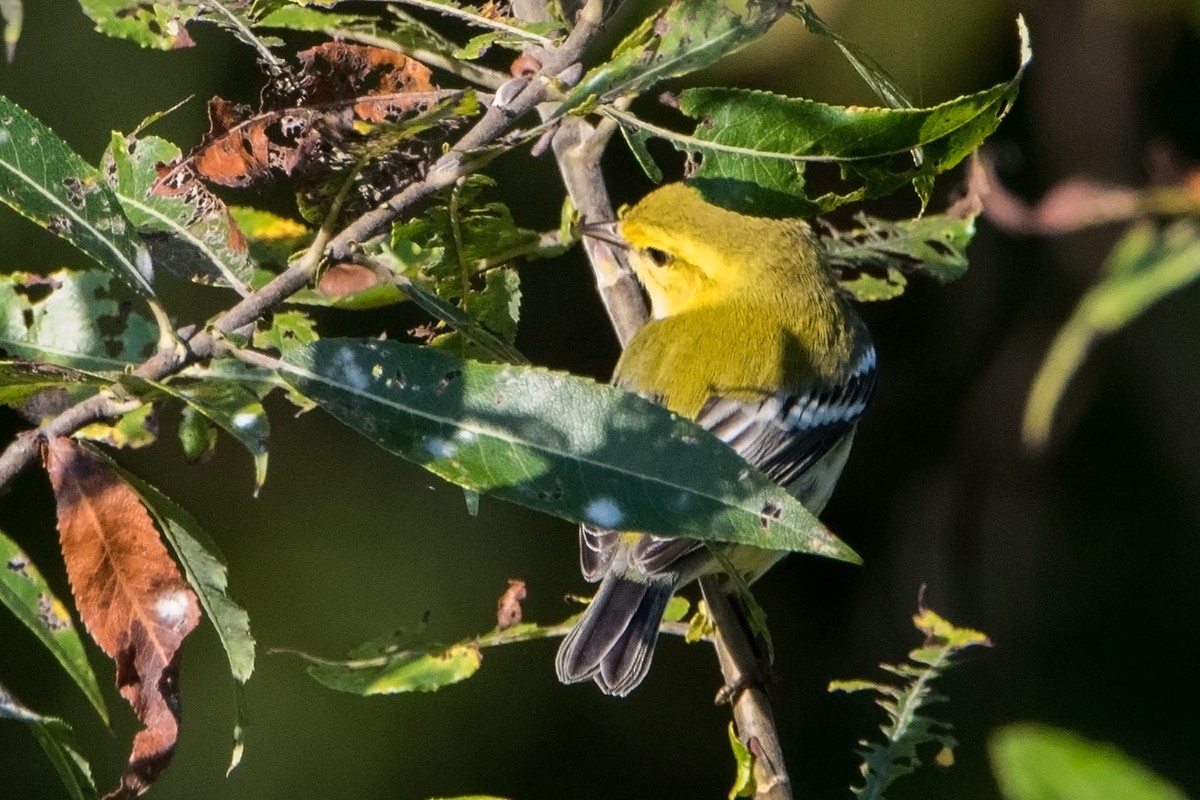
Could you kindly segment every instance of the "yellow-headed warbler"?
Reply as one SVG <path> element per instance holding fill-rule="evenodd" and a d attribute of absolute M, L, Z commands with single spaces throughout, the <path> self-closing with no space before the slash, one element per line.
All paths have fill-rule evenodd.
<path fill-rule="evenodd" d="M 798 498 L 813 514 L 823 510 L 839 477 L 874 384 L 876 357 L 867 329 L 842 294 L 810 227 L 803 221 L 749 217 L 709 204 L 693 188 L 673 183 L 656 190 L 626 212 L 612 233 L 625 248 L 650 301 L 653 319 L 637 332 L 618 361 L 613 383 L 696 420 Z M 564 683 L 593 679 L 605 693 L 625 696 L 647 675 L 665 607 L 676 589 L 704 574 L 723 569 L 719 561 L 701 541 L 584 527 L 580 531 L 581 567 L 587 581 L 601 581 L 597 593 L 557 653 L 557 674 Z M 728 561 L 751 582 L 760 576 L 784 554 L 748 546 L 719 544 Z"/>

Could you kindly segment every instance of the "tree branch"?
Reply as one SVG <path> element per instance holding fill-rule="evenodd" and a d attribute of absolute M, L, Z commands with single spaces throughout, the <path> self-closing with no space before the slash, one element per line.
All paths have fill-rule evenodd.
<path fill-rule="evenodd" d="M 603 0 L 589 0 L 581 11 L 574 28 L 560 47 L 543 51 L 546 55 L 538 72 L 531 78 L 521 77 L 513 79 L 500 88 L 484 116 L 443 156 L 434 163 L 424 181 L 410 185 L 349 225 L 330 242 L 327 253 L 332 260 L 347 259 L 356 245 L 372 237 L 397 218 L 404 209 L 439 189 L 447 187 L 472 169 L 471 152 L 491 143 L 513 126 L 514 122 L 550 96 L 562 73 L 577 62 L 600 29 Z"/>
<path fill-rule="evenodd" d="M 602 0 L 588 0 L 574 29 L 561 46 L 547 52 L 541 71 L 531 79 L 523 78 L 508 82 L 516 91 L 514 98 L 506 103 L 494 101 L 480 121 L 467 132 L 451 150 L 434 164 L 423 180 L 414 183 L 334 235 L 329 225 L 336 215 L 332 213 L 304 257 L 259 290 L 248 295 L 198 333 L 178 332 L 180 346 L 162 348 L 131 373 L 146 380 L 161 380 L 194 363 L 209 359 L 219 352 L 222 337 L 253 323 L 311 282 L 324 254 L 335 259 L 345 258 L 355 244 L 374 234 L 410 205 L 459 179 L 476 165 L 467 158 L 470 152 L 491 143 L 550 93 L 557 75 L 577 61 L 600 28 Z M 38 457 L 38 441 L 72 434 L 84 425 L 121 414 L 118 398 L 123 392 L 115 386 L 76 404 L 34 430 L 20 434 L 0 455 L 0 489 L 6 486 Z"/>
<path fill-rule="evenodd" d="M 700 586 L 714 626 L 713 640 L 726 686 L 732 693 L 730 700 L 739 739 L 747 746 L 754 758 L 755 800 L 791 800 L 793 793 L 771 707 L 759 675 L 758 658 L 752 646 L 743 622 L 733 609 L 726 594 L 721 590 L 719 575 L 708 575 L 700 579 Z"/>

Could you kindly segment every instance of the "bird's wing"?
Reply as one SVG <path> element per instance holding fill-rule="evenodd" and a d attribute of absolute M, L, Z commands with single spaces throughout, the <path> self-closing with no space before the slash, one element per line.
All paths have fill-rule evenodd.
<path fill-rule="evenodd" d="M 796 481 L 852 429 L 864 412 L 875 382 L 876 364 L 874 351 L 872 347 L 864 353 L 849 380 L 838 386 L 816 385 L 801 393 L 776 393 L 757 401 L 719 396 L 710 397 L 695 421 L 714 434 L 774 481 L 786 487 Z M 671 569 L 678 561 L 701 547 L 702 543 L 686 538 L 647 535 L 642 536 L 632 549 L 631 562 L 650 575 Z"/>

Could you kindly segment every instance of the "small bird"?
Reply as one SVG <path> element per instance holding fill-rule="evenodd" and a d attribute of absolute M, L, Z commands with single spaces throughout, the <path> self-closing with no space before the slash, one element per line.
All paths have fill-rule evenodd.
<path fill-rule="evenodd" d="M 809 225 L 798 219 L 780 220 L 742 215 L 706 202 L 696 189 L 677 182 L 657 189 L 627 211 L 605 238 L 628 249 L 629 260 L 650 301 L 652 318 L 633 336 L 615 368 L 613 383 L 697 421 L 818 514 L 826 505 L 846 461 L 858 421 L 865 410 L 875 381 L 876 356 L 868 331 L 843 294 Z M 592 678 L 605 694 L 624 696 L 638 686 L 648 673 L 664 610 L 675 591 L 698 577 L 724 569 L 705 544 L 697 540 L 601 529 L 580 527 L 580 560 L 584 578 L 601 586 L 558 652 L 555 669 L 561 682 L 572 683 Z M 744 545 L 719 544 L 730 563 L 752 583 L 785 554 Z"/>

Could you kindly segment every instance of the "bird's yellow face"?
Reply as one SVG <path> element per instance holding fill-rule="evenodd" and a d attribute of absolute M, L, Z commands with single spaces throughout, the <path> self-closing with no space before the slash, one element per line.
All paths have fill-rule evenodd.
<path fill-rule="evenodd" d="M 772 292 L 774 282 L 802 282 L 816 273 L 817 252 L 806 227 L 799 221 L 786 222 L 745 216 L 705 202 L 698 191 L 682 184 L 671 184 L 654 191 L 624 213 L 619 223 L 620 236 L 630 248 L 629 259 L 650 300 L 652 316 L 659 319 L 735 298 L 744 298 Z"/>

